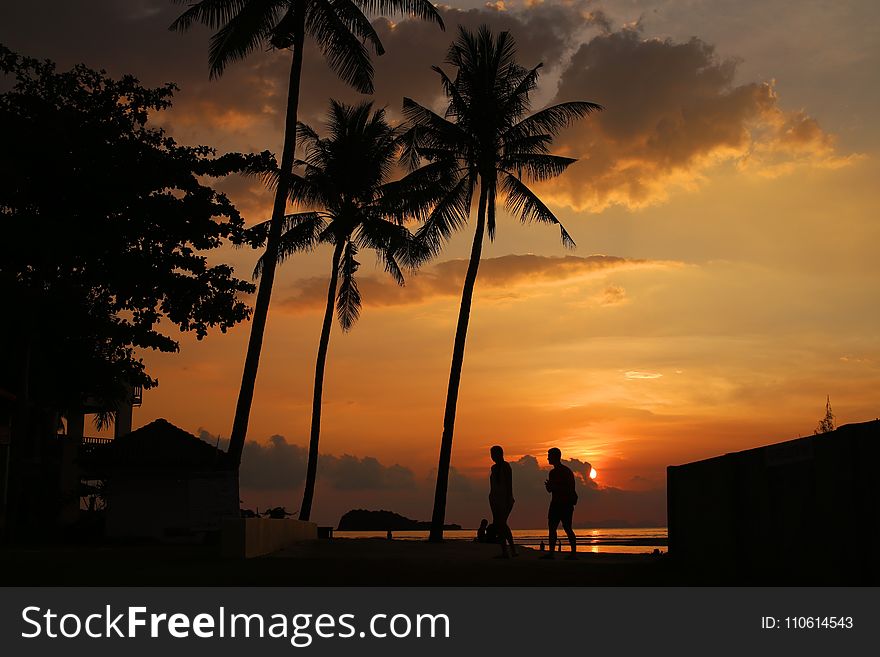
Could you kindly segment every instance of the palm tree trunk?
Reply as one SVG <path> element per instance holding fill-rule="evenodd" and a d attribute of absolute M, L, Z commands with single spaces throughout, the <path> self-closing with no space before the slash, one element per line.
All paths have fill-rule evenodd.
<path fill-rule="evenodd" d="M 318 457 L 324 372 L 333 318 L 340 260 L 345 241 L 340 239 L 335 248 L 333 256 L 330 282 L 328 288 L 327 301 L 316 362 L 308 462 L 305 485 L 299 519 L 309 521 L 314 493 Z"/>
<path fill-rule="evenodd" d="M 282 230 L 282 221 L 285 214 L 295 152 L 297 119 L 305 28 L 305 3 L 299 2 L 294 9 L 295 29 L 288 93 L 288 98 L 281 166 L 267 242 L 265 263 L 260 280 L 254 311 L 240 390 L 230 440 L 229 453 L 234 469 L 239 467 L 248 426 L 259 362 L 276 268 L 278 246 Z"/>
<path fill-rule="evenodd" d="M 472 298 L 480 262 L 486 217 L 487 193 L 486 186 L 481 179 L 481 186 L 476 229 L 469 263 L 465 278 L 455 339 L 445 409 L 434 503 L 429 540 L 433 542 L 443 541 L 443 527 L 445 520 L 448 480 L 457 403 Z"/>

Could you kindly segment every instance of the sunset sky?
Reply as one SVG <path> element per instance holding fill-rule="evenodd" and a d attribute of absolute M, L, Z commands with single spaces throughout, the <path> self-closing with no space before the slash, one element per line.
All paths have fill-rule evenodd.
<path fill-rule="evenodd" d="M 545 64 L 534 107 L 566 100 L 592 100 L 607 108 L 561 134 L 553 152 L 580 158 L 560 179 L 537 188 L 577 242 L 577 250 L 564 250 L 556 230 L 501 217 L 495 242 L 486 245 L 472 312 L 456 428 L 448 520 L 473 527 L 487 512 L 488 447 L 499 442 L 516 465 L 514 527 L 541 526 L 548 501 L 541 485 L 547 447 L 559 446 L 565 457 L 591 463 L 600 476 L 576 511 L 575 521 L 665 522 L 665 466 L 813 433 L 829 394 L 838 425 L 880 416 L 880 274 L 878 270 L 880 150 L 880 3 L 865 1 L 697 0 L 552 0 L 485 3 L 467 0 L 440 7 L 448 30 L 400 18 L 375 20 L 387 53 L 376 61 L 376 101 L 397 122 L 403 95 L 440 109 L 440 87 L 430 65 L 441 64 L 457 24 L 512 30 L 523 65 Z M 429 517 L 454 329 L 471 234 L 465 230 L 438 259 L 398 289 L 368 253 L 361 258 L 362 317 L 349 335 L 333 327 L 324 392 L 322 455 L 313 519 L 331 525 L 349 508 L 387 508 L 422 520 Z M 174 109 L 156 119 L 179 141 L 231 150 L 280 152 L 289 51 L 258 53 L 209 82 L 206 29 L 183 35 L 166 31 L 182 7 L 161 0 L 52 0 L 41 4 L 5 3 L 0 11 L 0 40 L 13 50 L 68 66 L 80 61 L 115 75 L 132 73 L 147 85 L 177 82 Z M 315 356 L 330 262 L 329 247 L 284 263 L 276 280 L 242 473 L 245 504 L 300 506 Z M 249 326 L 199 341 L 184 335 L 179 354 L 143 354 L 150 371 L 161 383 L 135 412 L 136 427 L 161 417 L 210 440 L 229 436 Z M 306 53 L 300 118 L 319 128 L 328 98 L 359 99 L 328 71 L 312 43 Z M 272 197 L 254 181 L 238 178 L 219 182 L 251 223 L 269 217 Z M 234 264 L 239 276 L 249 278 L 257 253 L 229 248 L 211 257 Z"/>

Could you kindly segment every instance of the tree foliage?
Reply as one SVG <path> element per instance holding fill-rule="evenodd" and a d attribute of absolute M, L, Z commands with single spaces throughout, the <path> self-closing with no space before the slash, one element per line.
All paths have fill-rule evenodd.
<path fill-rule="evenodd" d="M 834 419 L 834 414 L 833 414 L 830 402 L 830 395 L 828 395 L 826 399 L 826 406 L 825 415 L 819 422 L 814 432 L 814 435 L 824 434 L 835 430 Z"/>
<path fill-rule="evenodd" d="M 435 200 L 435 193 L 401 181 L 390 181 L 399 148 L 400 131 L 387 124 L 383 108 L 372 112 L 372 103 L 364 102 L 353 106 L 331 100 L 327 118 L 327 137 L 322 137 L 310 126 L 300 123 L 298 131 L 304 154 L 292 176 L 289 194 L 290 200 L 303 211 L 284 216 L 284 229 L 278 251 L 278 261 L 284 261 L 296 252 L 307 251 L 322 243 L 340 246 L 338 269 L 339 285 L 336 295 L 337 318 L 343 330 L 348 331 L 360 315 L 361 299 L 355 276 L 360 264 L 356 258 L 362 249 L 372 249 L 388 274 L 400 285 L 404 284 L 404 269 L 414 269 L 431 255 L 423 245 L 416 241 L 404 225 L 406 218 L 427 210 Z M 254 246 L 261 246 L 269 229 L 269 221 L 253 226 L 248 233 Z M 257 278 L 265 264 L 265 255 L 258 260 L 254 274 Z M 277 172 L 264 174 L 272 185 L 278 179 Z"/>
<path fill-rule="evenodd" d="M 443 28 L 442 18 L 429 0 L 203 0 L 194 3 L 187 0 L 174 0 L 190 7 L 170 26 L 172 30 L 186 31 L 198 22 L 216 31 L 211 38 L 209 54 L 211 77 L 220 76 L 230 62 L 244 59 L 255 50 L 269 48 L 284 49 L 294 44 L 298 27 L 297 10 L 302 12 L 306 33 L 314 38 L 330 67 L 343 80 L 362 93 L 373 93 L 373 69 L 367 43 L 376 55 L 384 55 L 384 49 L 366 13 L 405 14 L 433 22 Z"/>
<path fill-rule="evenodd" d="M 574 247 L 573 240 L 554 214 L 523 180 L 540 182 L 557 176 L 576 160 L 548 153 L 554 135 L 572 122 L 602 108 L 596 103 L 581 101 L 561 103 L 530 114 L 530 95 L 536 89 L 541 63 L 529 70 L 516 63 L 516 45 L 510 33 L 502 32 L 495 37 L 485 25 L 474 32 L 461 27 L 457 38 L 448 51 L 446 62 L 455 67 L 454 79 L 439 67 L 435 67 L 448 101 L 444 116 L 440 115 L 406 97 L 403 106 L 408 123 L 403 161 L 414 170 L 413 179 L 420 177 L 438 192 L 438 203 L 424 216 L 419 236 L 434 253 L 439 252 L 452 234 L 467 223 L 474 191 L 479 185 L 486 195 L 486 226 L 490 239 L 494 238 L 496 227 L 496 200 L 500 194 L 508 211 L 525 223 L 536 222 L 559 226 L 563 245 Z"/>
<path fill-rule="evenodd" d="M 212 327 L 223 331 L 248 317 L 249 310 L 241 295 L 253 291 L 252 284 L 235 278 L 229 265 L 210 264 L 205 253 L 243 234 L 243 219 L 228 198 L 205 184 L 204 177 L 221 177 L 244 169 L 270 165 L 269 155 L 216 154 L 212 148 L 180 146 L 162 130 L 148 125 L 148 120 L 170 106 L 175 85 L 144 89 L 131 75 L 116 79 L 81 65 L 60 73 L 52 62 L 29 59 L 0 46 L 0 68 L 7 91 L 0 95 L 0 218 L 3 238 L 0 242 L 0 291 L 6 311 L 0 329 L 3 352 L 0 385 L 17 391 L 25 381 L 33 398 L 61 410 L 76 406 L 86 394 L 114 400 L 124 384 L 155 385 L 135 351 L 139 348 L 171 352 L 179 348 L 170 331 L 174 326 L 203 338 Z"/>

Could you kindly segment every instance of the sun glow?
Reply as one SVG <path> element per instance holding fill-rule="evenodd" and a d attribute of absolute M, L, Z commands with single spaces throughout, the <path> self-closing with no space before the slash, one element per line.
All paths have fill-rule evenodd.
<path fill-rule="evenodd" d="M 598 474 L 595 468 L 591 468 L 589 475 L 590 479 L 594 480 L 596 479 Z"/>

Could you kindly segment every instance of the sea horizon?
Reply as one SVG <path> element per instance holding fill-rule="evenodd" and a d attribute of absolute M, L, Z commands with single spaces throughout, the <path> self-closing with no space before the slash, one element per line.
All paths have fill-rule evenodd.
<path fill-rule="evenodd" d="M 627 528 L 574 528 L 579 551 L 598 553 L 634 554 L 645 553 L 652 553 L 655 549 L 666 553 L 668 544 L 668 527 L 645 527 Z M 515 543 L 529 548 L 540 548 L 542 542 L 547 546 L 549 541 L 547 528 L 534 528 L 532 529 L 512 529 Z M 387 538 L 386 531 L 334 531 L 334 538 Z M 393 540 L 427 540 L 429 530 L 392 531 Z M 444 538 L 450 540 L 474 540 L 476 533 L 475 529 L 444 530 Z M 568 551 L 568 542 L 560 527 L 557 533 L 564 550 Z"/>

